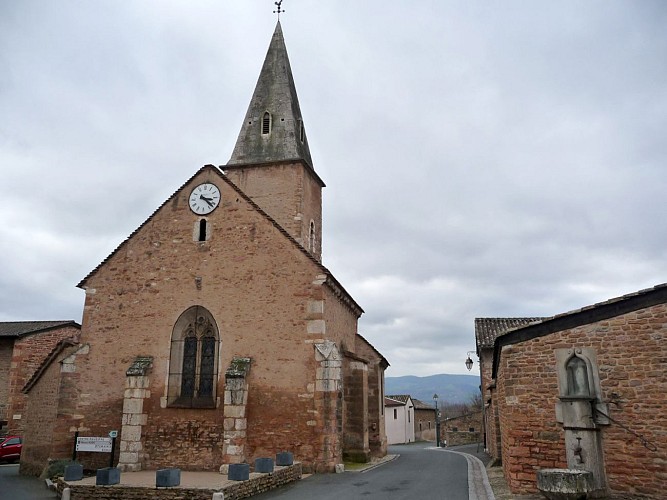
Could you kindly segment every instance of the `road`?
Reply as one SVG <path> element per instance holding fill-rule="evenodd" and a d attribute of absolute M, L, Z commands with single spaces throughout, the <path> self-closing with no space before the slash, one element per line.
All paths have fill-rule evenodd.
<path fill-rule="evenodd" d="M 253 497 L 253 500 L 357 500 L 386 500 L 468 500 L 468 466 L 464 456 L 433 447 L 431 443 L 414 443 L 409 445 L 395 446 L 390 447 L 389 453 L 401 455 L 396 459 L 366 472 L 348 472 L 344 474 L 323 474 L 313 475 L 296 483 Z"/>
<path fill-rule="evenodd" d="M 317 474 L 273 491 L 252 497 L 255 500 L 386 500 L 468 500 L 468 464 L 464 455 L 437 448 L 428 443 L 414 443 L 409 445 L 391 446 L 388 453 L 399 455 L 397 459 L 365 472 L 347 472 L 343 474 Z M 0 500 L 55 500 L 55 493 L 46 489 L 44 481 L 18 474 L 18 465 L 0 465 Z M 469 452 L 474 454 L 474 445 Z"/>
<path fill-rule="evenodd" d="M 0 467 L 0 500 L 53 500 L 57 498 L 55 492 L 47 489 L 43 480 L 39 480 L 33 477 L 22 476 L 18 474 L 19 465 L 8 465 L 2 464 Z"/>

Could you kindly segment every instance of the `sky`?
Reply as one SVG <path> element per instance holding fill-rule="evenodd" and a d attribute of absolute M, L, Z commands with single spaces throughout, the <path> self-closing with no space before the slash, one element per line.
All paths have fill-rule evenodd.
<path fill-rule="evenodd" d="M 391 363 L 387 376 L 469 373 L 463 364 L 468 351 L 475 351 L 474 317 L 551 316 L 667 282 L 666 181 L 667 177 L 667 1 L 515 1 L 322 1 L 284 0 L 281 22 L 316 171 L 327 185 L 323 194 L 323 263 L 365 310 L 358 329 Z M 223 165 L 229 160 L 276 23 L 275 4 L 266 0 L 221 1 L 3 0 L 0 9 L 0 321 L 81 319 L 85 293 L 75 286 L 192 175 L 204 164 Z"/>

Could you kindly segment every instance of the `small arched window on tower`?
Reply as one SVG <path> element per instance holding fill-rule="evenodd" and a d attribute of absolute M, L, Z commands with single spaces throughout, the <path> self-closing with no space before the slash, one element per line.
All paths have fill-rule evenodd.
<path fill-rule="evenodd" d="M 313 252 L 315 252 L 316 248 L 315 249 L 316 244 L 315 231 L 315 224 L 313 220 L 310 221 L 309 230 L 309 249 Z"/>
<path fill-rule="evenodd" d="M 302 143 L 304 142 L 305 136 L 305 132 L 303 122 L 300 118 L 299 120 L 299 138 Z"/>
<path fill-rule="evenodd" d="M 264 113 L 262 120 L 262 135 L 269 135 L 271 131 L 271 116 L 269 112 L 268 111 Z"/>

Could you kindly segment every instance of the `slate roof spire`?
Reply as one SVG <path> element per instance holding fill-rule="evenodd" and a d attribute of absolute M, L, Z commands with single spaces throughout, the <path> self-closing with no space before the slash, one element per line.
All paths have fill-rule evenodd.
<path fill-rule="evenodd" d="M 281 27 L 278 21 L 256 86 L 235 146 L 228 165 L 254 164 L 290 160 L 302 160 L 312 169 L 312 162 L 290 65 Z"/>

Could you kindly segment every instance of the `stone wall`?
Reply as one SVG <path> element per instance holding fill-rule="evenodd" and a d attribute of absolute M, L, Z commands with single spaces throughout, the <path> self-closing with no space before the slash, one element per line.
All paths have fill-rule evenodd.
<path fill-rule="evenodd" d="M 448 418 L 441 424 L 442 439 L 447 442 L 447 446 L 456 446 L 475 443 L 480 443 L 482 439 L 482 421 L 483 412 L 479 410 L 461 416 Z"/>
<path fill-rule="evenodd" d="M 150 394 L 143 402 L 143 412 L 148 416 L 142 432 L 146 466 L 163 467 L 186 462 L 189 470 L 217 470 L 223 457 L 224 414 L 222 401 L 225 370 L 234 357 L 252 357 L 253 363 L 248 384 L 248 424 L 247 459 L 292 449 L 304 467 L 329 470 L 340 460 L 339 393 L 317 392 L 314 344 L 334 334 L 339 341 L 353 347 L 358 312 L 351 308 L 327 284 L 323 269 L 286 237 L 284 232 L 261 214 L 216 172 L 205 168 L 118 248 L 83 284 L 86 290 L 81 342 L 90 344 L 90 352 L 76 357 L 76 382 L 67 387 L 57 427 L 60 441 L 71 439 L 76 429 L 83 435 L 106 435 L 110 429 L 121 429 L 125 371 L 137 355 L 153 357 Z M 216 408 L 171 408 L 166 403 L 172 329 L 179 316 L 193 304 L 206 308 L 216 320 L 220 334 Z M 205 218 L 210 228 L 209 240 L 200 243 L 192 234 L 200 219 L 189 211 L 187 200 L 191 188 L 201 182 L 215 182 L 222 194 L 221 205 Z M 98 460 L 93 456 L 83 456 L 82 460 Z"/>
<path fill-rule="evenodd" d="M 7 411 L 9 404 L 9 385 L 10 371 L 13 348 L 14 338 L 0 338 L 0 421 L 7 420 Z"/>
<path fill-rule="evenodd" d="M 498 368 L 496 401 L 499 406 L 503 464 L 508 483 L 514 493 L 536 492 L 536 472 L 539 468 L 566 467 L 563 427 L 556 421 L 555 408 L 559 394 L 555 350 L 580 347 L 595 349 L 603 402 L 607 403 L 613 422 L 600 428 L 606 471 L 610 488 L 616 494 L 642 494 L 652 498 L 663 498 L 667 483 L 665 468 L 667 458 L 667 380 L 667 305 L 661 304 L 582 326 L 564 330 L 504 347 Z"/>
<path fill-rule="evenodd" d="M 224 500 L 238 500 L 250 497 L 258 494 L 301 479 L 302 471 L 300 462 L 286 467 L 275 467 L 274 472 L 266 474 L 251 473 L 250 480 L 229 483 L 219 489 L 174 487 L 168 488 L 142 487 L 132 487 L 121 484 L 109 486 L 81 485 L 73 482 L 68 484 L 60 478 L 55 482 L 59 496 L 65 487 L 70 487 L 70 500 L 184 500 L 210 500 L 215 492 L 224 492 Z"/>
<path fill-rule="evenodd" d="M 12 368 L 10 375 L 7 413 L 9 433 L 23 435 L 25 427 L 27 396 L 20 392 L 40 365 L 60 341 L 69 338 L 78 338 L 80 328 L 73 326 L 66 326 L 24 336 L 15 340 L 14 345 L 11 364 Z"/>
<path fill-rule="evenodd" d="M 314 220 L 316 232 L 315 257 L 320 261 L 322 231 L 321 188 L 318 182 L 310 173 L 310 169 L 300 162 L 286 162 L 281 164 L 269 165 L 245 166 L 241 168 L 228 167 L 227 174 L 230 180 L 244 191 L 256 203 L 273 218 L 309 251 L 308 237 L 310 220 Z"/>
<path fill-rule="evenodd" d="M 50 456 L 52 440 L 52 433 L 56 420 L 61 366 L 58 362 L 50 364 L 36 385 L 32 387 L 26 408 L 25 433 L 20 466 L 20 474 L 40 476 Z"/>

